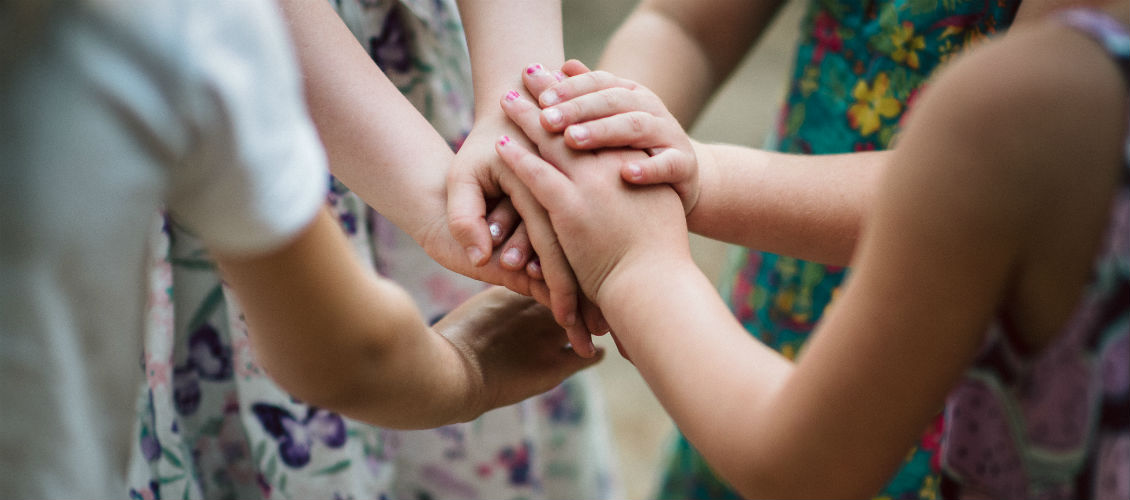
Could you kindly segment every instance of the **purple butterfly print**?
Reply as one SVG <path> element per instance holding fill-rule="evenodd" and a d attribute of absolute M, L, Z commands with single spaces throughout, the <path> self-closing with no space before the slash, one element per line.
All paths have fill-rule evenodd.
<path fill-rule="evenodd" d="M 279 455 L 283 463 L 293 468 L 301 468 L 310 461 L 314 437 L 330 448 L 341 448 L 346 441 L 346 432 L 344 420 L 337 414 L 313 407 L 309 407 L 305 418 L 299 421 L 286 409 L 264 403 L 257 403 L 252 406 L 252 410 L 267 433 L 278 443 Z"/>
<path fill-rule="evenodd" d="M 231 348 L 223 343 L 217 330 L 206 322 L 190 335 L 188 343 L 188 355 L 184 364 L 175 367 L 173 376 L 174 400 L 177 411 L 182 415 L 191 415 L 198 409 L 201 398 L 199 380 L 220 381 L 231 379 L 233 373 Z"/>
<path fill-rule="evenodd" d="M 398 5 L 393 7 L 386 17 L 385 23 L 379 35 L 370 38 L 369 49 L 372 58 L 383 72 L 407 73 L 411 68 L 412 62 L 410 50 L 409 32 L 404 28 L 401 7 Z"/>

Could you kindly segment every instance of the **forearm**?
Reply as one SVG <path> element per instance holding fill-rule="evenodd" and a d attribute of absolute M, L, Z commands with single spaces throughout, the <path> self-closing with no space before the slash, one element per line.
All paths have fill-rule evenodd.
<path fill-rule="evenodd" d="M 290 243 L 268 255 L 249 257 L 216 256 L 225 279 L 237 296 L 249 329 L 249 336 L 259 364 L 287 391 L 303 401 L 379 425 L 406 428 L 432 427 L 468 418 L 472 399 L 469 373 L 459 354 L 444 338 L 430 330 L 407 293 L 391 282 L 364 271 L 352 254 L 338 227 L 327 212 L 322 212 L 311 226 Z"/>
<path fill-rule="evenodd" d="M 601 306 L 623 346 L 649 386 L 680 429 L 716 470 L 733 483 L 738 484 L 777 468 L 765 459 L 767 443 L 761 441 L 758 425 L 772 409 L 772 399 L 792 370 L 792 363 L 756 341 L 736 322 L 708 279 L 689 262 L 684 265 L 654 266 L 601 291 Z"/>
<path fill-rule="evenodd" d="M 476 117 L 501 116 L 497 100 L 509 90 L 523 91 L 524 87 L 521 78 L 522 73 L 531 63 L 539 63 L 552 70 L 564 63 L 562 33 L 561 0 L 459 0 L 458 3 L 466 34 L 472 66 Z"/>
<path fill-rule="evenodd" d="M 445 175 L 454 155 L 443 139 L 402 95 L 375 64 L 328 3 L 323 0 L 279 0 L 294 39 L 302 70 L 309 109 L 328 154 L 331 172 L 372 207 L 419 240 L 419 233 L 444 217 L 444 189 Z"/>
<path fill-rule="evenodd" d="M 773 0 L 751 2 L 747 0 L 703 0 L 692 2 L 677 0 L 645 0 L 633 12 L 611 38 L 599 62 L 599 68 L 643 84 L 656 93 L 685 128 L 690 128 L 710 97 L 732 72 L 768 24 L 782 2 Z"/>
<path fill-rule="evenodd" d="M 735 146 L 695 143 L 695 150 L 700 162 L 701 192 L 698 202 L 688 218 L 688 226 L 693 232 L 712 238 L 756 249 L 837 265 L 848 265 L 864 223 L 864 216 L 874 194 L 879 176 L 886 165 L 889 152 L 875 152 L 812 156 L 786 154 Z"/>

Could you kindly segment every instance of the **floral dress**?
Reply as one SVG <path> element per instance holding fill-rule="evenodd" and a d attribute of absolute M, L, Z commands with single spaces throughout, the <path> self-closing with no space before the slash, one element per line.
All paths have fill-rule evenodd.
<path fill-rule="evenodd" d="M 829 154 L 887 149 L 896 136 L 902 119 L 933 69 L 969 45 L 1006 29 L 1013 19 L 1020 0 L 808 0 L 786 103 L 781 110 L 770 146 L 779 151 L 802 154 Z M 796 357 L 847 273 L 845 269 L 741 248 L 731 254 L 722 288 L 733 312 L 751 334 L 791 359 Z M 673 443 L 660 487 L 659 499 L 725 499 L 741 497 L 713 474 L 701 455 L 680 434 Z M 909 452 L 902 467 L 877 498 L 933 498 L 937 496 L 939 466 L 937 454 L 943 423 L 940 417 L 925 431 L 920 444 Z"/>
<path fill-rule="evenodd" d="M 131 498 L 299 498 L 462 499 L 611 498 L 618 494 L 602 401 L 592 374 L 581 373 L 541 396 L 487 413 L 473 422 L 420 431 L 399 431 L 373 427 L 294 400 L 274 384 L 257 365 L 237 306 L 200 242 L 170 220 L 160 217 L 154 228 L 148 315 L 142 365 L 148 383 L 140 389 L 135 447 L 129 480 Z M 386 74 L 456 149 L 470 129 L 472 105 L 469 64 L 460 20 L 452 0 L 330 0 L 344 21 Z M 447 271 L 431 260 L 411 238 L 377 214 L 332 177 L 327 180 L 327 203 L 334 209 L 356 252 L 379 272 L 406 287 L 428 318 L 437 319 L 485 285 Z"/>

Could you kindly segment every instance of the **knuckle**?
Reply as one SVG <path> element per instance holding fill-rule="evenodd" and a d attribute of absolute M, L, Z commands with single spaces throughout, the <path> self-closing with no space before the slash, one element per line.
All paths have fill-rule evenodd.
<path fill-rule="evenodd" d="M 646 128 L 643 119 L 642 114 L 637 112 L 633 112 L 624 115 L 627 121 L 629 129 L 632 133 L 637 135 L 643 132 Z"/>

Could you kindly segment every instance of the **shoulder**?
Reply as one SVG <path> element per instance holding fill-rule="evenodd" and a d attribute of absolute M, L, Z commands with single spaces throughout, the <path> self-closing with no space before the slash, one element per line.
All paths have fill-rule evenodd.
<path fill-rule="evenodd" d="M 1122 141 L 1126 131 L 1127 87 L 1116 65 L 1099 43 L 1080 32 L 1048 19 L 1023 27 L 977 47 L 950 63 L 929 84 L 919 107 L 912 111 L 905 136 L 936 135 L 934 152 L 952 160 L 933 173 L 940 175 L 957 175 L 992 186 L 986 194 L 995 198 L 1014 195 L 1038 204 L 1040 198 L 1085 174 L 1104 172 L 1121 159 Z"/>

